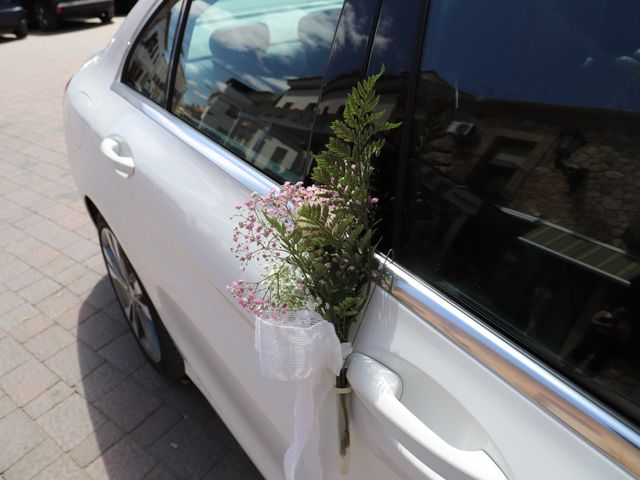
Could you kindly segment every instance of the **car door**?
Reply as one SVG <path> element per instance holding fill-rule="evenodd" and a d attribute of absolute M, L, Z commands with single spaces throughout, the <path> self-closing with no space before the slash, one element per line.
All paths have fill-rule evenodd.
<path fill-rule="evenodd" d="M 115 56 L 125 59 L 107 95 L 95 111 L 95 151 L 107 139 L 118 144 L 118 155 L 133 159 L 129 169 L 100 156 L 104 195 L 95 200 L 137 271 L 168 330 L 185 359 L 188 376 L 194 380 L 266 477 L 282 478 L 282 458 L 292 434 L 294 387 L 262 377 L 254 348 L 253 317 L 240 309 L 225 290 L 235 279 L 257 279 L 258 270 L 243 272 L 231 252 L 234 206 L 247 200 L 253 191 L 265 193 L 282 182 L 302 180 L 308 168 L 306 153 L 324 69 L 343 2 L 334 0 L 312 2 L 289 0 L 270 2 L 199 1 L 159 4 L 144 18 L 136 18 L 140 26 L 131 34 L 131 48 L 121 43 L 111 47 Z M 172 38 L 178 49 L 172 64 Z"/>
<path fill-rule="evenodd" d="M 437 1 L 423 2 L 384 0 L 370 54 L 369 73 L 377 72 L 384 62 L 387 73 L 377 85 L 388 119 L 405 122 L 402 131 L 389 137 L 378 179 L 385 254 L 380 256 L 379 281 L 356 338 L 348 376 L 354 391 L 352 473 L 354 478 L 422 478 L 596 479 L 633 478 L 640 475 L 638 396 L 640 383 L 637 351 L 638 319 L 636 221 L 640 204 L 638 185 L 640 89 L 635 71 L 637 46 L 637 5 L 620 10 L 603 1 L 592 1 L 586 11 L 570 3 Z"/>

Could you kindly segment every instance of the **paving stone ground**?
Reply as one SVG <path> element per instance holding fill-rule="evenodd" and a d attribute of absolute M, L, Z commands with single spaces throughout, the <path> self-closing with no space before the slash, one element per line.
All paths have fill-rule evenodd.
<path fill-rule="evenodd" d="M 187 381 L 171 381 L 158 374 L 145 360 L 128 329 L 106 275 L 93 226 L 74 187 L 66 159 L 62 123 L 62 93 L 67 80 L 89 55 L 106 45 L 123 19 L 116 18 L 112 25 L 87 22 L 68 24 L 59 32 L 48 34 L 33 32 L 23 41 L 0 35 L 0 480 L 45 479 L 199 479 L 216 480 L 262 478 L 201 394 Z"/>

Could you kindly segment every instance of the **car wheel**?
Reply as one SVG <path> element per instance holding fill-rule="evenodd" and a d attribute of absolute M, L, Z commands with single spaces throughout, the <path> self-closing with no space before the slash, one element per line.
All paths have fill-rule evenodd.
<path fill-rule="evenodd" d="M 112 5 L 106 12 L 102 12 L 99 17 L 102 23 L 110 23 L 112 20 L 114 16 L 114 6 Z"/>
<path fill-rule="evenodd" d="M 36 21 L 40 30 L 44 32 L 56 30 L 59 26 L 59 20 L 55 13 L 52 6 L 47 4 L 44 2 L 37 2 L 34 9 L 35 11 Z"/>
<path fill-rule="evenodd" d="M 125 317 L 128 322 L 137 341 L 146 357 L 157 370 L 170 377 L 177 378 L 184 376 L 184 362 L 174 343 L 163 324 L 144 287 L 113 232 L 102 217 L 99 217 L 97 223 L 101 249 L 110 280 L 115 292 Z"/>
<path fill-rule="evenodd" d="M 28 33 L 28 30 L 26 20 L 23 19 L 20 24 L 19 28 L 18 29 L 14 31 L 14 33 L 18 39 L 21 39 L 26 37 Z"/>

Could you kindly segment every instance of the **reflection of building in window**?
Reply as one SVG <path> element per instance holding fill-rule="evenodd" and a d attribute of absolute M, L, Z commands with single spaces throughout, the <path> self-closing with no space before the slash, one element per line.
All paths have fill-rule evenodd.
<path fill-rule="evenodd" d="M 286 156 L 288 151 L 284 148 L 277 146 L 279 147 L 275 147 L 271 156 L 271 161 L 278 164 L 282 162 Z"/>
<path fill-rule="evenodd" d="M 164 97 L 168 66 L 167 58 L 169 49 L 171 21 L 170 23 L 171 9 L 164 14 L 160 13 L 156 21 L 145 34 L 143 38 L 135 48 L 128 66 L 126 81 L 139 91 L 156 102 L 160 102 Z"/>
<path fill-rule="evenodd" d="M 296 105 L 304 99 L 308 107 L 308 98 L 317 98 L 320 82 L 319 78 L 290 80 L 291 88 L 280 96 L 270 92 L 257 91 L 236 79 L 231 79 L 218 91 L 211 94 L 203 111 L 197 118 L 197 124 L 199 129 L 254 165 L 281 180 L 296 181 L 304 176 L 306 148 L 314 112 L 302 109 L 296 109 Z M 190 114 L 181 110 L 180 115 Z"/>
<path fill-rule="evenodd" d="M 488 132 L 484 140 L 479 146 L 474 155 L 477 161 L 471 164 L 469 183 L 480 192 L 495 200 L 512 198 L 517 192 L 519 187 L 549 147 L 552 137 L 528 134 L 520 131 L 512 131 L 505 129 L 498 129 Z"/>

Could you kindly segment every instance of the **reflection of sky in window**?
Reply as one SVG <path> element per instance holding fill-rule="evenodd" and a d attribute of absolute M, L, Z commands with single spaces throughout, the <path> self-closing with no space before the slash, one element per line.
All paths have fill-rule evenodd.
<path fill-rule="evenodd" d="M 461 91 L 479 96 L 513 100 L 640 111 L 640 3 L 634 0 L 609 1 L 605 0 L 574 0 L 570 1 L 544 0 L 532 3 L 524 0 L 485 0 L 481 1 L 441 1 L 432 3 L 426 46 L 423 52 L 423 70 L 434 70 L 452 86 L 456 81 Z"/>

